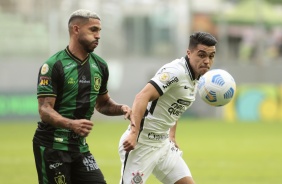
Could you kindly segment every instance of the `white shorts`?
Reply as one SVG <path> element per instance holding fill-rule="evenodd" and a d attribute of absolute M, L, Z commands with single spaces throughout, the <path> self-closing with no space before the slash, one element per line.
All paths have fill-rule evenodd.
<path fill-rule="evenodd" d="M 162 147 L 153 147 L 145 144 L 137 143 L 136 148 L 128 154 L 123 150 L 123 140 L 126 135 L 122 136 L 119 146 L 119 152 L 122 165 L 121 172 L 121 176 L 120 184 L 138 184 L 142 183 L 144 184 L 151 174 L 155 175 L 157 179 L 163 183 L 171 184 L 174 183 L 180 179 L 187 176 L 192 177 L 189 169 L 182 157 L 182 151 L 175 147 L 174 143 L 167 140 Z"/>

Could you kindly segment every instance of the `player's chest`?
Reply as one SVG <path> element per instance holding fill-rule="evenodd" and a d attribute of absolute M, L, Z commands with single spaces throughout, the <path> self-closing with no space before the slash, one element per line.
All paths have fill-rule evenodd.
<path fill-rule="evenodd" d="M 194 101 L 195 99 L 196 94 L 197 90 L 197 83 L 193 82 L 185 82 L 187 81 L 180 83 L 175 87 L 168 91 L 169 96 L 173 98 L 180 99 L 178 98 L 183 99 L 189 101 Z"/>
<path fill-rule="evenodd" d="M 77 87 L 80 91 L 81 90 L 87 89 L 91 91 L 93 90 L 98 92 L 100 88 L 102 81 L 102 76 L 101 72 L 97 66 L 93 64 L 89 64 L 81 65 L 72 64 L 72 65 L 67 66 L 64 68 L 64 72 L 62 77 L 64 82 L 64 87 L 68 90 L 75 90 Z"/>

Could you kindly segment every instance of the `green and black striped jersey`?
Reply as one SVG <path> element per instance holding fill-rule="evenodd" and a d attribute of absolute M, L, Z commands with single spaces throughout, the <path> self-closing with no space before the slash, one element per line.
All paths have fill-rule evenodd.
<path fill-rule="evenodd" d="M 109 75 L 107 63 L 100 57 L 94 53 L 90 53 L 86 59 L 82 61 L 77 58 L 71 53 L 68 48 L 57 53 L 48 59 L 41 67 L 38 75 L 37 94 L 37 98 L 46 97 L 55 97 L 56 99 L 54 110 L 56 111 L 64 117 L 72 119 L 90 119 L 94 111 L 97 96 L 107 93 L 107 83 Z M 58 128 L 54 127 L 46 122 L 38 122 L 38 127 L 35 133 L 33 141 L 38 144 L 55 149 L 77 152 L 85 152 L 89 151 L 88 146 L 84 138 L 67 129 Z"/>

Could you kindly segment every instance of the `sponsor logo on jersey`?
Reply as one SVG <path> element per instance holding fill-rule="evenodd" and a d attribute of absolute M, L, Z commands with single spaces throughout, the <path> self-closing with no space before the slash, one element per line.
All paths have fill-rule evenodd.
<path fill-rule="evenodd" d="M 94 79 L 94 90 L 99 91 L 99 90 L 101 86 L 101 77 L 99 76 L 95 76 Z"/>
<path fill-rule="evenodd" d="M 63 138 L 57 137 L 56 137 L 53 139 L 57 142 L 63 142 Z"/>
<path fill-rule="evenodd" d="M 170 115 L 179 116 L 187 109 L 187 105 L 181 104 L 177 102 L 177 103 L 170 104 L 172 105 L 169 107 L 168 111 Z M 181 103 L 183 102 L 182 100 Z"/>
<path fill-rule="evenodd" d="M 75 80 L 73 78 L 69 78 L 67 82 L 69 84 L 75 84 Z"/>
<path fill-rule="evenodd" d="M 81 80 L 79 80 L 79 83 L 86 84 L 90 84 L 90 80 L 86 80 L 86 76 L 83 75 Z"/>
<path fill-rule="evenodd" d="M 54 169 L 64 164 L 59 162 L 58 163 L 50 164 L 49 167 L 50 169 Z"/>
<path fill-rule="evenodd" d="M 39 80 L 40 81 L 39 84 L 41 86 L 48 86 L 50 83 L 50 78 L 45 76 L 41 76 Z"/>
<path fill-rule="evenodd" d="M 189 96 L 195 96 L 195 91 L 196 87 L 191 87 L 186 85 L 185 84 L 184 89 L 186 89 L 189 94 Z"/>
<path fill-rule="evenodd" d="M 144 174 L 139 172 L 135 173 L 132 173 L 133 177 L 131 181 L 132 184 L 143 184 L 143 179 L 142 178 Z"/>
<path fill-rule="evenodd" d="M 179 99 L 176 101 L 180 104 L 187 106 L 188 106 L 192 103 L 190 101 L 182 100 L 183 99 Z"/>
<path fill-rule="evenodd" d="M 79 83 L 85 84 L 89 84 L 91 82 L 88 80 L 79 80 Z"/>
<path fill-rule="evenodd" d="M 91 171 L 99 169 L 99 168 L 93 156 L 94 155 L 90 155 L 83 158 L 83 163 L 87 170 L 87 171 Z"/>
<path fill-rule="evenodd" d="M 48 70 L 49 72 L 49 68 L 48 64 L 45 63 L 45 65 L 44 63 L 41 69 L 41 74 L 43 75 L 47 74 Z"/>
<path fill-rule="evenodd" d="M 172 84 L 177 82 L 180 80 L 176 77 L 174 77 L 164 85 L 163 86 L 164 89 L 171 85 Z"/>
<path fill-rule="evenodd" d="M 65 69 L 67 69 L 77 66 L 73 63 L 68 63 L 70 64 L 66 65 Z"/>
<path fill-rule="evenodd" d="M 149 134 L 148 132 L 148 138 L 151 140 L 164 140 L 168 138 L 169 137 L 168 134 L 155 134 L 154 132 L 150 132 Z"/>

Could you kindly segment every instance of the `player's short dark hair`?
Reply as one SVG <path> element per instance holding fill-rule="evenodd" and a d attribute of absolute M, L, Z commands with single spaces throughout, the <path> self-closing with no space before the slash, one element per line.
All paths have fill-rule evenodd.
<path fill-rule="evenodd" d="M 209 33 L 205 32 L 196 32 L 191 35 L 190 36 L 189 44 L 188 48 L 191 49 L 192 49 L 196 48 L 198 44 L 200 44 L 208 46 L 214 46 L 218 43 L 217 42 L 216 38 Z"/>

